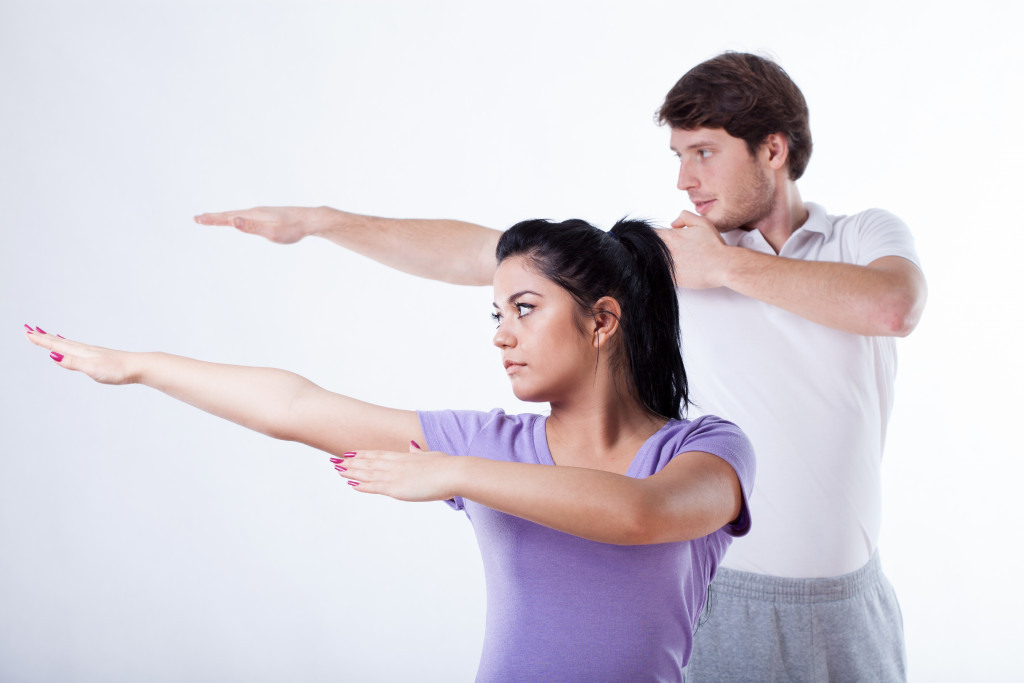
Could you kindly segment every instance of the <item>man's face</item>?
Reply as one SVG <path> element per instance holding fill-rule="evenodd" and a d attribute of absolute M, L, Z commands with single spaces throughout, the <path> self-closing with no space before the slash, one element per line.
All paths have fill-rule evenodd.
<path fill-rule="evenodd" d="M 688 193 L 697 213 L 707 218 L 722 232 L 744 227 L 749 228 L 767 216 L 773 208 L 775 183 L 762 148 L 757 156 L 752 156 L 744 140 L 729 135 L 724 129 L 701 128 L 688 130 L 672 128 L 670 144 L 680 161 L 677 188 Z"/>

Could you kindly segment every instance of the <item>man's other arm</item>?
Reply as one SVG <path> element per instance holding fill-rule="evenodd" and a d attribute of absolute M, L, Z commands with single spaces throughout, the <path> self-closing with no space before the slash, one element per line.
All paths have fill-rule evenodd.
<path fill-rule="evenodd" d="M 865 336 L 908 336 L 916 326 L 924 309 L 927 296 L 926 282 L 921 270 L 912 262 L 898 256 L 884 256 L 862 266 L 844 263 L 790 259 L 726 244 L 716 229 L 709 224 L 695 220 L 691 227 L 670 229 L 660 234 L 674 255 L 677 286 L 694 289 L 726 287 L 739 293 L 782 308 L 814 322 L 836 329 Z"/>
<path fill-rule="evenodd" d="M 326 207 L 256 207 L 243 210 L 202 214 L 194 218 L 198 224 L 232 226 L 243 232 L 259 235 L 275 243 L 286 244 L 294 243 L 307 236 L 317 236 L 391 267 L 421 277 L 462 285 L 490 285 L 496 265 L 494 253 L 501 232 L 468 222 L 443 219 L 393 219 L 357 214 Z"/>

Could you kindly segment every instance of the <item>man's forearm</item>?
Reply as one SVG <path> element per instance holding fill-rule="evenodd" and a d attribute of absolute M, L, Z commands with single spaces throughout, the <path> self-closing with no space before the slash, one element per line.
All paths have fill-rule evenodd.
<path fill-rule="evenodd" d="M 900 257 L 884 257 L 867 266 L 830 262 L 796 260 L 760 253 L 740 247 L 730 247 L 722 284 L 736 292 L 780 307 L 810 320 L 835 329 L 867 336 L 906 336 L 914 329 L 924 308 L 926 293 L 925 280 L 917 267 Z"/>
<path fill-rule="evenodd" d="M 360 215 L 323 207 L 324 210 L 333 212 L 330 219 L 323 222 L 324 228 L 313 233 L 347 249 L 404 272 L 426 278 L 462 285 L 491 285 L 496 264 L 494 254 L 501 232 L 472 223 L 445 219 L 397 219 Z"/>

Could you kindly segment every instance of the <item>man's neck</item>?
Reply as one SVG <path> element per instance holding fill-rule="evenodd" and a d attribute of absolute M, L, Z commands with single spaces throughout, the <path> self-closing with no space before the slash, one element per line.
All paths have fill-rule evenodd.
<path fill-rule="evenodd" d="M 808 220 L 809 213 L 801 198 L 795 182 L 787 179 L 777 186 L 775 198 L 771 212 L 762 219 L 747 227 L 760 231 L 765 239 L 778 255 L 785 243 L 794 232 Z"/>

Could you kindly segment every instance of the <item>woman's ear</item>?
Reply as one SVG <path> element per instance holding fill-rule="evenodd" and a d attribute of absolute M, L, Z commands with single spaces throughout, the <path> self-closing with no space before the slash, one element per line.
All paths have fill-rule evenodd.
<path fill-rule="evenodd" d="M 592 307 L 594 313 L 592 322 L 593 328 L 593 345 L 597 348 L 604 347 L 617 332 L 619 328 L 619 321 L 621 310 L 618 301 L 608 295 L 598 300 Z"/>

